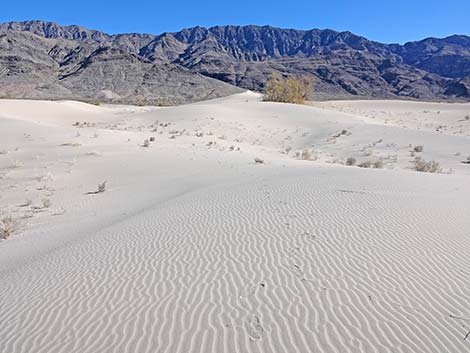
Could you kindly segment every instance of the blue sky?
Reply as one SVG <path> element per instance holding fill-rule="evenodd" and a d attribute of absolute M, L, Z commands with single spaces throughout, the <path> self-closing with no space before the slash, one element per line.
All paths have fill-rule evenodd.
<path fill-rule="evenodd" d="M 0 22 L 16 20 L 38 19 L 52 21 L 62 24 L 76 24 L 110 33 L 141 32 L 157 34 L 167 31 L 176 31 L 186 27 L 231 24 L 268 24 L 281 27 L 305 29 L 318 28 L 329 28 L 341 31 L 348 30 L 376 41 L 402 43 L 431 36 L 443 37 L 453 34 L 470 34 L 470 0 L 375 0 L 329 0 L 267 1 L 263 0 L 213 1 L 182 0 L 150 1 L 102 1 L 98 0 L 58 1 L 16 0 L 18 1 L 4 1 L 1 7 Z"/>

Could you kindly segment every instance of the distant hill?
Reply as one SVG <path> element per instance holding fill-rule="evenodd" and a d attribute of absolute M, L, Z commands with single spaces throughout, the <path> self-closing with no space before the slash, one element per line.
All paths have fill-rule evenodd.
<path fill-rule="evenodd" d="M 38 21 L 0 23 L 0 97 L 96 100 L 140 104 L 176 104 L 218 97 L 238 92 L 242 89 L 262 90 L 269 74 L 275 72 L 285 75 L 303 75 L 315 77 L 316 95 L 321 98 L 375 97 L 380 98 L 453 99 L 470 99 L 470 36 L 453 36 L 443 39 L 431 38 L 403 45 L 378 43 L 350 33 L 316 29 L 308 31 L 276 28 L 268 26 L 220 26 L 209 28 L 197 27 L 160 35 L 142 34 L 127 34 L 111 35 L 77 26 L 61 26 L 54 23 Z"/>

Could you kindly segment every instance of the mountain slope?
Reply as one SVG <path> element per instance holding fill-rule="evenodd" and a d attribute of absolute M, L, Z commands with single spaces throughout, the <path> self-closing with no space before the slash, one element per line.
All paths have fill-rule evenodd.
<path fill-rule="evenodd" d="M 262 90 L 268 76 L 273 72 L 289 75 L 305 75 L 315 77 L 317 97 L 334 97 L 357 96 L 368 97 L 436 99 L 470 98 L 470 37 L 456 36 L 443 39 L 431 38 L 403 45 L 378 43 L 348 32 L 315 29 L 307 31 L 266 26 L 220 26 L 209 28 L 197 27 L 156 36 L 148 34 L 126 34 L 112 35 L 78 26 L 60 26 L 51 22 L 27 21 L 0 24 L 0 94 L 13 97 L 54 98 L 70 97 L 155 104 L 160 101 L 185 102 L 226 95 L 239 91 L 235 86 L 245 89 Z"/>
<path fill-rule="evenodd" d="M 127 35 L 110 37 L 91 31 L 79 33 L 75 28 L 70 32 L 47 26 L 43 27 L 31 26 L 25 27 L 32 30 L 15 30 L 16 26 L 3 26 L 0 32 L 0 97 L 51 99 L 73 99 L 109 101 L 138 104 L 175 104 L 219 97 L 239 92 L 238 88 L 170 63 L 158 64 L 137 54 L 145 40 L 145 36 Z"/>

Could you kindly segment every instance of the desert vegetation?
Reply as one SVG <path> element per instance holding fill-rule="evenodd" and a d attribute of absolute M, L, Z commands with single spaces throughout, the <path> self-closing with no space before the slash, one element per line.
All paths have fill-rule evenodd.
<path fill-rule="evenodd" d="M 442 168 L 440 166 L 439 162 L 433 160 L 431 161 L 426 161 L 422 158 L 417 156 L 414 160 L 414 166 L 415 170 L 421 172 L 438 173 L 442 172 Z"/>
<path fill-rule="evenodd" d="M 107 181 L 103 181 L 102 183 L 98 184 L 97 189 L 96 191 L 92 191 L 87 193 L 89 195 L 91 195 L 103 193 L 106 191 L 107 187 Z"/>
<path fill-rule="evenodd" d="M 307 149 L 305 149 L 301 151 L 297 151 L 295 154 L 295 158 L 302 160 L 306 160 L 313 161 L 317 160 L 318 157 L 315 154 L 315 153 Z"/>
<path fill-rule="evenodd" d="M 356 165 L 357 161 L 356 158 L 352 157 L 348 157 L 350 158 L 347 158 L 346 163 L 347 166 L 352 166 Z"/>
<path fill-rule="evenodd" d="M 10 215 L 3 215 L 1 216 L 0 217 L 0 239 L 8 239 L 12 237 L 13 235 L 19 231 L 20 225 L 19 220 L 14 217 Z"/>
<path fill-rule="evenodd" d="M 358 167 L 363 168 L 369 168 L 380 169 L 384 168 L 384 162 L 382 158 L 379 159 L 374 161 L 368 160 L 358 164 Z"/>
<path fill-rule="evenodd" d="M 283 77 L 278 74 L 273 74 L 267 79 L 263 100 L 267 101 L 300 104 L 304 103 L 311 93 L 313 88 L 313 79 L 306 77 L 299 78 L 297 77 Z"/>

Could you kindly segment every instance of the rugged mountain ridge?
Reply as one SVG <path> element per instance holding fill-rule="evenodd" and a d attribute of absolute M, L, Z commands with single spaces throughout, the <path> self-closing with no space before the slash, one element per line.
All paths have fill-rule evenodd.
<path fill-rule="evenodd" d="M 112 35 L 78 26 L 61 26 L 50 22 L 28 21 L 0 23 L 0 95 L 30 98 L 60 98 L 93 99 L 134 103 L 184 102 L 216 97 L 236 92 L 242 89 L 262 90 L 269 73 L 314 76 L 316 84 L 316 95 L 320 97 L 382 97 L 387 98 L 406 97 L 424 99 L 470 99 L 470 37 L 454 36 L 442 39 L 431 38 L 403 45 L 378 43 L 348 32 L 338 32 L 331 30 L 308 30 L 283 29 L 267 26 L 220 26 L 209 28 L 197 27 L 160 35 L 142 34 L 124 34 Z"/>

